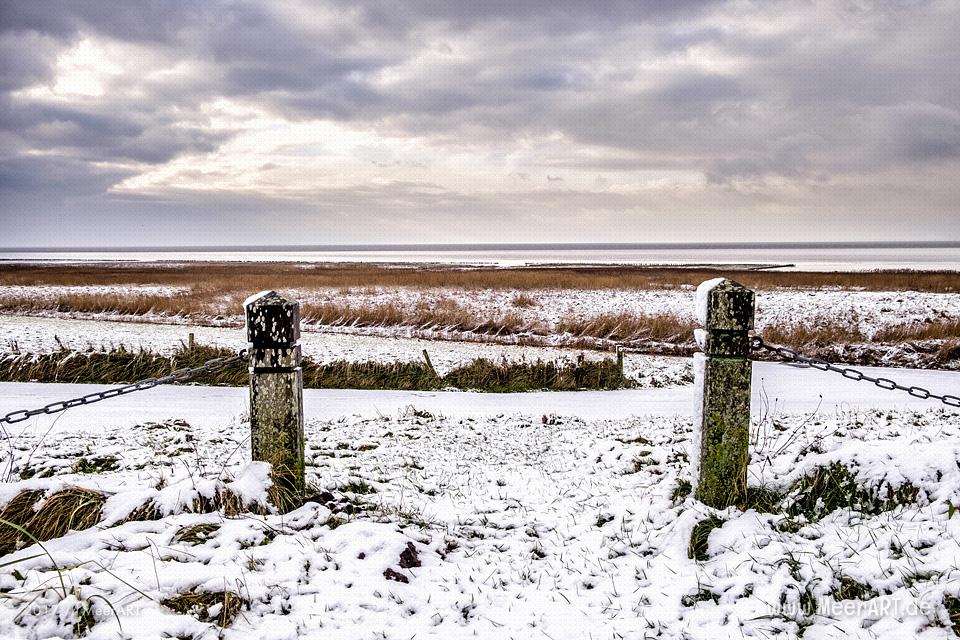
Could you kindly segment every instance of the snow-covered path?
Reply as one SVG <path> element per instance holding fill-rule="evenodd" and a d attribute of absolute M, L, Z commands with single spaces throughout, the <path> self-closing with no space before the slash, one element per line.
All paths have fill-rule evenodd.
<path fill-rule="evenodd" d="M 330 420 L 345 416 L 371 417 L 400 414 L 410 408 L 455 418 L 520 414 L 537 417 L 549 414 L 575 416 L 585 420 L 625 418 L 631 416 L 690 416 L 693 402 L 693 386 L 598 392 L 540 392 L 509 394 L 446 392 L 331 390 L 304 390 L 305 414 L 310 420 Z M 55 422 L 57 430 L 76 428 L 91 429 L 91 420 L 102 428 L 179 418 L 196 425 L 215 425 L 242 418 L 247 406 L 246 388 L 188 386 L 167 386 L 73 409 L 55 416 L 39 416 L 25 423 L 29 428 L 44 431 Z M 759 362 L 754 363 L 753 414 L 834 413 L 838 411 L 877 409 L 925 410 L 942 406 L 932 401 L 915 398 L 905 393 L 880 389 L 869 383 L 846 380 L 837 374 L 782 364 Z M 0 383 L 0 414 L 79 396 L 109 386 L 64 384 Z M 960 372 L 902 369 L 860 368 L 869 375 L 889 377 L 902 384 L 922 386 L 936 393 L 960 394 Z"/>

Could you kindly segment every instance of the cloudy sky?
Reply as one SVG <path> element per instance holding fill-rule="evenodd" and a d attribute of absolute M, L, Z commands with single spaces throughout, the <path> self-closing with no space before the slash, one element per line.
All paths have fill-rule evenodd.
<path fill-rule="evenodd" d="M 960 240 L 960 4 L 955 0 L 744 1 L 629 1 L 415 0 L 403 2 L 76 1 L 2 0 L 0 21 L 0 246 L 397 243 L 406 242 Z"/>

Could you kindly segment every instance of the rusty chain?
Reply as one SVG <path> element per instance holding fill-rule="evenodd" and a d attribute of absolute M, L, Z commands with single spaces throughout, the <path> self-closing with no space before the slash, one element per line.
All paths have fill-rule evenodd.
<path fill-rule="evenodd" d="M 199 374 L 213 372 L 236 362 L 242 361 L 247 358 L 247 349 L 242 349 L 235 356 L 215 358 L 207 361 L 197 367 L 176 369 L 169 374 L 161 377 L 143 379 L 133 383 L 89 394 L 69 400 L 54 402 L 39 408 L 11 412 L 0 418 L 0 424 L 14 424 L 42 414 L 55 414 L 77 406 L 91 404 L 102 400 L 152 388 L 164 384 L 189 381 Z"/>
<path fill-rule="evenodd" d="M 948 394 L 938 395 L 924 388 L 916 386 L 905 386 L 887 378 L 870 376 L 856 369 L 838 366 L 821 359 L 804 356 L 793 350 L 786 347 L 766 344 L 760 336 L 750 336 L 750 346 L 752 351 L 764 351 L 772 353 L 786 361 L 802 363 L 818 370 L 838 373 L 849 380 L 871 382 L 882 389 L 903 391 L 914 397 L 925 399 L 937 400 L 951 407 L 960 407 L 960 397 Z"/>

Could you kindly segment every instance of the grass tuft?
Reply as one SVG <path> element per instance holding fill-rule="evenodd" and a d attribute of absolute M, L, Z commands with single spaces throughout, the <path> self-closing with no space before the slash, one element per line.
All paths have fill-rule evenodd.
<path fill-rule="evenodd" d="M 947 612 L 951 627 L 955 636 L 960 637 L 960 598 L 952 596 L 945 596 L 943 602 L 944 607 Z"/>
<path fill-rule="evenodd" d="M 83 530 L 96 525 L 100 520 L 102 507 L 107 497 L 99 491 L 77 487 L 70 487 L 53 494 L 44 501 L 26 527 L 37 539 L 43 541 L 61 537 L 71 530 Z"/>
<path fill-rule="evenodd" d="M 172 539 L 173 543 L 182 543 L 196 546 L 205 543 L 220 529 L 220 525 L 216 523 L 200 523 L 198 524 L 184 526 L 177 530 Z"/>
<path fill-rule="evenodd" d="M 900 505 L 916 503 L 920 490 L 909 482 L 897 487 L 881 483 L 875 486 L 863 486 L 859 484 L 855 475 L 849 468 L 837 461 L 827 466 L 816 468 L 795 483 L 788 495 L 787 515 L 793 516 L 804 515 L 809 521 L 818 520 L 838 509 L 846 508 L 858 511 L 866 515 L 876 515 L 893 509 Z"/>
<path fill-rule="evenodd" d="M 104 456 L 82 457 L 76 461 L 72 467 L 73 473 L 88 474 L 97 474 L 118 470 L 118 457 L 111 455 Z"/>
<path fill-rule="evenodd" d="M 686 479 L 679 479 L 671 494 L 671 501 L 675 503 L 679 503 L 686 499 L 692 491 L 692 485 L 690 481 Z"/>
<path fill-rule="evenodd" d="M 837 600 L 859 600 L 863 601 L 875 598 L 878 594 L 874 589 L 847 576 L 837 576 L 837 585 L 831 595 Z"/>
<path fill-rule="evenodd" d="M 690 543 L 688 549 L 688 557 L 700 561 L 704 561 L 709 560 L 708 545 L 710 535 L 713 530 L 722 527 L 725 521 L 721 518 L 712 514 L 711 516 L 697 523 L 692 531 Z"/>
<path fill-rule="evenodd" d="M 228 591 L 221 592 L 189 592 L 161 600 L 162 605 L 179 613 L 193 616 L 202 622 L 215 623 L 222 628 L 229 625 L 244 606 L 249 605 L 239 594 Z"/>
<path fill-rule="evenodd" d="M 45 493 L 41 490 L 25 490 L 16 494 L 0 511 L 0 520 L 5 522 L 0 524 L 0 557 L 16 550 L 21 539 L 21 532 L 9 525 L 4 523 L 8 522 L 20 527 L 25 528 L 35 514 L 35 506 Z"/>

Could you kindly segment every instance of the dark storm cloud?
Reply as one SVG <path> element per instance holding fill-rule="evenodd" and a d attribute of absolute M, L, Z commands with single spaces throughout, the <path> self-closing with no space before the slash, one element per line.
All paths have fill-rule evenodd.
<path fill-rule="evenodd" d="M 163 41 L 197 18 L 204 3 L 170 0 L 140 0 L 136 2 L 107 2 L 96 0 L 5 0 L 0 7 L 0 20 L 5 31 L 36 32 L 66 39 L 83 30 L 100 33 L 118 38 L 143 41 Z"/>
<path fill-rule="evenodd" d="M 4 192 L 22 197 L 50 196 L 56 199 L 67 196 L 94 195 L 101 193 L 129 173 L 120 171 L 98 169 L 85 162 L 72 159 L 28 156 L 0 160 L 0 189 Z"/>

